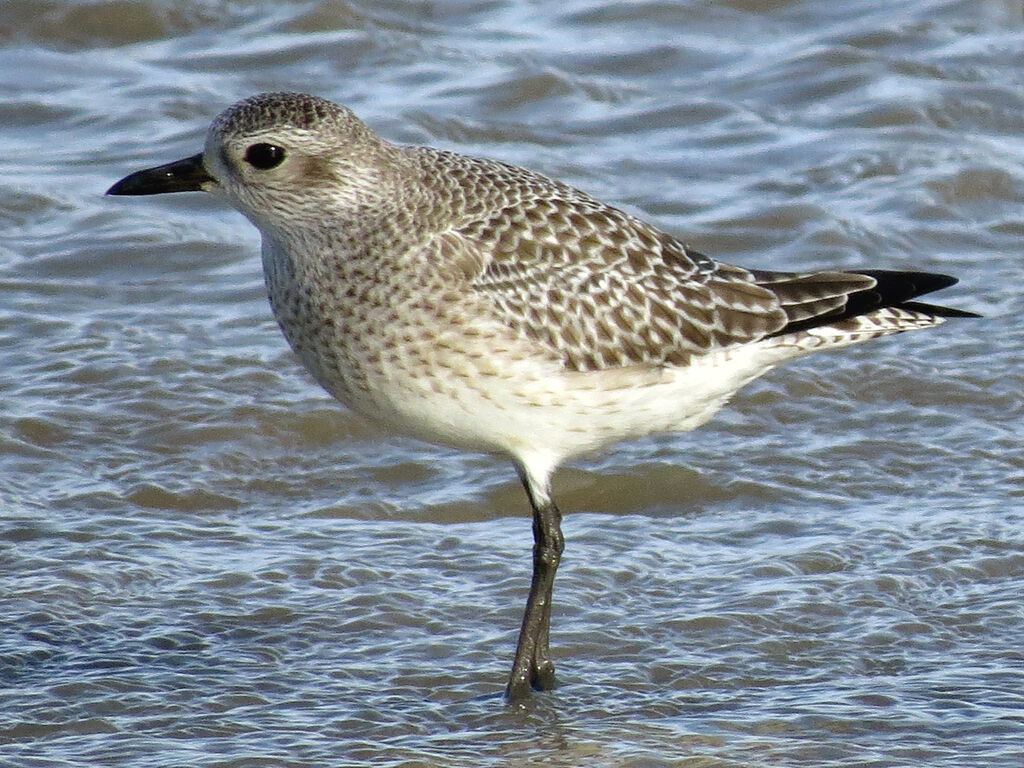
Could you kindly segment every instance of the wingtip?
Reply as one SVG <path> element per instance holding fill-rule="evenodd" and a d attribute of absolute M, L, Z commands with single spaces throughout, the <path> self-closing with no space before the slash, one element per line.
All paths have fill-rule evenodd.
<path fill-rule="evenodd" d="M 984 315 L 961 309 L 930 304 L 922 302 L 905 302 L 899 306 L 902 308 L 933 315 L 937 317 L 948 318 L 983 318 Z"/>

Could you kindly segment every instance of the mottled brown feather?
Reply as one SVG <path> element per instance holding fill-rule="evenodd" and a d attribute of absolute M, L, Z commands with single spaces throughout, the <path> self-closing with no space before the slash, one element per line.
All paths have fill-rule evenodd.
<path fill-rule="evenodd" d="M 842 272 L 797 273 L 750 270 L 715 261 L 640 220 L 568 186 L 522 168 L 426 148 L 409 148 L 421 161 L 451 223 L 443 236 L 458 242 L 458 250 L 473 256 L 461 259 L 470 287 L 483 299 L 499 322 L 546 348 L 571 371 L 587 371 L 638 365 L 686 365 L 696 356 L 828 323 L 828 317 L 843 318 L 851 295 L 862 296 L 877 284 L 874 275 Z"/>

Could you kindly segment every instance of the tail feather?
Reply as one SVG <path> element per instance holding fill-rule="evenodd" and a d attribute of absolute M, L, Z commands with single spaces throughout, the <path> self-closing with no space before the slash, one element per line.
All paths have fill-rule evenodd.
<path fill-rule="evenodd" d="M 902 308 L 938 317 L 959 318 L 977 318 L 982 316 L 978 314 L 965 310 L 920 302 L 904 302 L 899 306 Z"/>
<path fill-rule="evenodd" d="M 878 270 L 866 270 L 853 273 L 820 273 L 816 275 L 802 275 L 787 273 L 754 273 L 757 283 L 775 292 L 790 322 L 770 336 L 780 336 L 827 326 L 841 328 L 847 325 L 844 321 L 888 309 L 903 310 L 917 314 L 924 318 L 979 317 L 976 313 L 915 301 L 911 299 L 957 284 L 957 279 L 943 274 Z M 810 288 L 815 285 L 821 290 L 816 296 Z"/>

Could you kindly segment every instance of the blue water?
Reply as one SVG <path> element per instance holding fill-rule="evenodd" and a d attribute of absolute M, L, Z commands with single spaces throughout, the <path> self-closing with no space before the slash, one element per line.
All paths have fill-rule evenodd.
<path fill-rule="evenodd" d="M 1024 163 L 1023 9 L 1016 1 L 670 2 L 155 2 L 4 0 L 0 13 L 0 617 L 0 764 L 14 766 L 609 766 L 1018 766 L 1024 763 L 1024 462 L 1022 458 Z M 694 434 L 651 436 L 563 469 L 554 480 L 569 543 L 556 586 L 552 642 L 561 686 L 512 709 L 500 697 L 528 586 L 530 535 L 525 497 L 505 461 L 414 442 L 361 422 L 318 390 L 289 353 L 265 303 L 256 232 L 241 217 L 202 195 L 113 200 L 101 193 L 125 173 L 199 152 L 208 120 L 237 98 L 272 89 L 309 90 L 347 104 L 388 138 L 495 157 L 544 171 L 649 219 L 717 259 L 783 270 L 865 266 L 945 271 L 962 279 L 942 300 L 986 316 L 803 360 L 750 385 L 710 424 Z"/>

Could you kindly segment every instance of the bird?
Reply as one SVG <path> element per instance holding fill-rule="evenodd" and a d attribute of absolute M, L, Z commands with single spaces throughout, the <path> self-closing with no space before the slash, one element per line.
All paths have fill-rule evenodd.
<path fill-rule="evenodd" d="M 343 105 L 311 94 L 279 92 L 254 95 L 230 106 L 212 121 L 201 154 L 127 175 L 108 190 L 110 196 L 206 191 L 241 212 L 262 234 L 262 263 L 272 311 L 293 351 L 319 384 L 355 413 L 420 439 L 510 457 L 533 510 L 532 580 L 505 693 L 513 703 L 556 686 L 550 639 L 553 582 L 564 550 L 560 511 L 552 495 L 551 476 L 564 461 L 650 433 L 691 431 L 708 421 L 741 387 L 782 363 L 810 354 L 978 314 L 917 301 L 919 296 L 956 284 L 956 278 L 928 272 L 882 270 L 776 271 L 739 267 L 712 259 L 637 217 L 545 175 L 506 163 L 439 149 L 389 142 Z"/>

